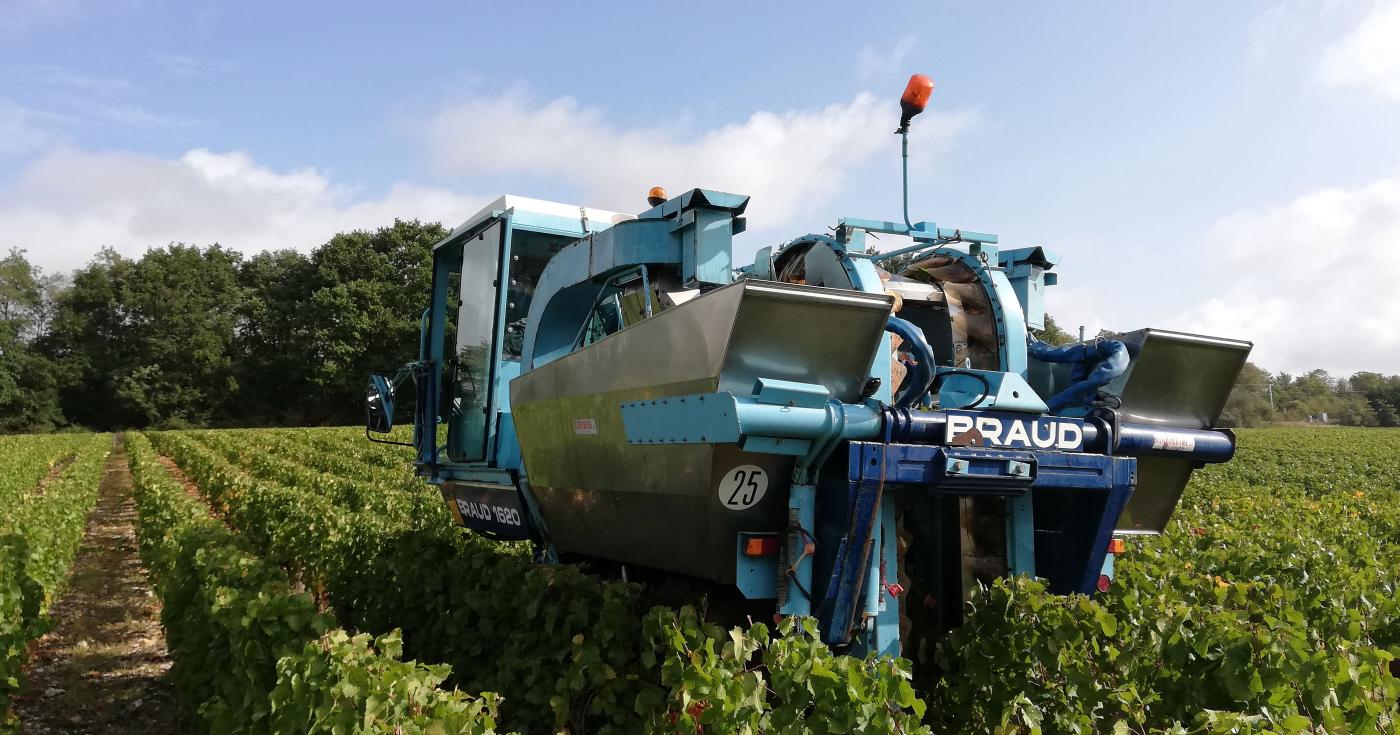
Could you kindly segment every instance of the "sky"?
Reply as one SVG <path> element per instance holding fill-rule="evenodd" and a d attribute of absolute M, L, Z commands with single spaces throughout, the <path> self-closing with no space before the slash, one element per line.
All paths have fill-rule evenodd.
<path fill-rule="evenodd" d="M 105 246 L 130 256 L 174 242 L 223 245 L 249 254 L 269 248 L 312 249 L 337 232 L 415 218 L 456 224 L 503 192 L 635 213 L 652 185 L 750 193 L 749 231 L 736 239 L 736 263 L 748 263 L 758 248 L 832 226 L 840 216 L 900 220 L 898 97 L 911 72 L 930 74 L 937 90 L 911 134 L 911 215 L 938 225 L 999 234 L 1003 247 L 1046 246 L 1062 257 L 1047 308 L 1067 329 L 1158 327 L 1251 340 L 1254 362 L 1271 371 L 1400 371 L 1400 0 L 1131 3 L 657 3 L 267 2 L 127 0 L 0 0 L 0 249 L 21 248 L 47 272 L 71 272 Z"/>

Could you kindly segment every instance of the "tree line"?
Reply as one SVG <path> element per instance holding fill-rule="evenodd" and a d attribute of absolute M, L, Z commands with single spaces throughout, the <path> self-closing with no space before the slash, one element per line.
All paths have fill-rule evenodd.
<path fill-rule="evenodd" d="M 72 427 L 99 429 L 157 427 L 351 424 L 361 420 L 365 378 L 369 370 L 391 370 L 416 357 L 420 316 L 431 285 L 431 246 L 449 232 L 440 225 L 400 220 L 387 228 L 338 234 L 309 254 L 288 250 L 268 251 L 249 257 L 219 246 L 199 247 L 178 244 L 152 249 L 136 260 L 106 248 L 84 267 L 67 276 L 43 273 L 18 249 L 0 261 L 0 431 L 41 431 Z"/>
<path fill-rule="evenodd" d="M 365 376 L 372 370 L 390 370 L 416 358 L 420 315 L 431 289 L 431 246 L 449 232 L 442 225 L 401 220 L 386 228 L 338 234 L 308 254 L 286 249 L 246 256 L 219 246 L 169 245 L 132 260 L 108 248 L 73 274 L 45 274 L 16 248 L 0 261 L 0 431 L 43 431 L 73 427 L 100 429 L 205 426 L 266 426 L 350 424 L 361 421 Z M 1337 379 L 1318 369 L 1299 376 L 1270 373 L 1249 363 L 1231 394 L 1222 424 L 1252 427 L 1278 421 L 1305 421 L 1325 413 L 1330 422 L 1367 426 L 1400 426 L 1400 377 L 1367 372 Z M 1073 340 L 1050 320 L 1040 337 L 1055 344 Z"/>
<path fill-rule="evenodd" d="M 1245 368 L 1231 393 L 1223 418 L 1232 426 L 1258 426 L 1278 422 L 1323 422 L 1353 426 L 1390 427 L 1400 426 L 1400 376 L 1361 371 L 1344 378 L 1334 377 L 1324 370 L 1316 369 L 1297 376 L 1286 373 L 1272 374 L 1250 363 Z"/>

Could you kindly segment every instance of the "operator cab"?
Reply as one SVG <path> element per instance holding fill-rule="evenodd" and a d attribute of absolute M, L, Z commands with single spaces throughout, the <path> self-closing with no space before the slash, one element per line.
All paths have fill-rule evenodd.
<path fill-rule="evenodd" d="M 589 234 L 634 218 L 630 215 L 506 194 L 482 209 L 434 246 L 433 303 L 424 315 L 420 362 L 439 362 L 440 380 L 426 373 L 414 376 L 419 388 L 419 407 L 436 406 L 436 421 L 419 421 L 414 435 L 421 465 L 450 464 L 518 469 L 519 451 L 512 432 L 501 430 L 509 420 L 509 382 L 519 374 L 527 320 L 536 285 L 549 260 L 567 245 Z M 445 444 L 436 435 L 443 424 L 446 431 Z"/>

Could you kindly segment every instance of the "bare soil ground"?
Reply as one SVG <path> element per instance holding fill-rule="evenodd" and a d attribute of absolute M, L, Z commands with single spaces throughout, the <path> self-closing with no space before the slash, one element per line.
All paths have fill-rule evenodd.
<path fill-rule="evenodd" d="M 160 622 L 160 605 L 138 556 L 134 530 L 136 517 L 125 450 L 119 438 L 105 468 L 97 505 L 91 517 L 66 591 L 50 611 L 56 628 L 36 642 L 31 652 L 26 691 L 15 700 L 23 733 L 181 733 L 193 730 L 166 676 L 170 663 Z"/>

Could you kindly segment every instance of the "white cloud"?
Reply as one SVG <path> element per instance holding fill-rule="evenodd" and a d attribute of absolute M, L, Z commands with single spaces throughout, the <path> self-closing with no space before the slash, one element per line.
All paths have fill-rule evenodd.
<path fill-rule="evenodd" d="M 900 37 L 892 44 L 863 46 L 856 54 L 856 67 L 859 77 L 864 81 L 869 81 L 892 75 L 899 76 L 903 69 L 904 62 L 915 46 L 915 38 L 911 35 L 907 34 Z"/>
<path fill-rule="evenodd" d="M 1200 290 L 1217 294 L 1204 303 L 1170 321 L 1167 325 L 1193 332 L 1248 339 L 1256 343 L 1252 360 L 1266 369 L 1299 372 L 1319 366 L 1341 376 L 1364 369 L 1390 373 L 1400 372 L 1400 291 L 1395 282 L 1400 266 L 1400 175 L 1358 189 L 1329 189 L 1302 196 L 1289 204 L 1262 211 L 1241 211 L 1216 222 L 1207 238 L 1204 252 L 1220 253 L 1220 259 L 1200 262 Z"/>
<path fill-rule="evenodd" d="M 52 140 L 51 133 L 36 123 L 32 112 L 11 102 L 0 100 L 0 155 L 22 155 L 31 153 L 48 145 Z"/>
<path fill-rule="evenodd" d="M 622 211 L 636 211 L 643 194 L 652 185 L 664 185 L 672 194 L 695 186 L 753 195 L 748 214 L 766 226 L 778 226 L 817 210 L 847 186 L 851 173 L 879 151 L 888 152 L 899 109 L 894 104 L 863 93 L 848 102 L 817 109 L 780 112 L 757 111 L 741 122 L 691 134 L 678 126 L 620 127 L 608 122 L 601 111 L 583 107 L 572 96 L 541 103 L 519 89 L 496 97 L 475 99 L 447 107 L 431 119 L 425 132 L 430 154 L 445 172 L 474 175 L 523 174 L 577 186 L 585 204 Z M 930 112 L 921 117 L 913 132 L 923 151 L 945 144 L 976 120 L 970 112 Z"/>
<path fill-rule="evenodd" d="M 1400 100 L 1400 0 L 1376 0 L 1357 26 L 1329 49 L 1323 56 L 1320 72 L 1322 82 L 1335 86 L 1353 86 L 1367 88 L 1384 96 Z"/>
<path fill-rule="evenodd" d="M 349 188 L 337 185 L 316 169 L 277 171 L 259 164 L 243 153 L 218 153 L 198 148 L 175 160 L 130 153 L 95 153 L 61 149 L 47 153 L 29 165 L 7 190 L 0 191 L 0 250 L 15 246 L 27 249 L 32 260 L 48 271 L 78 268 L 103 246 L 111 246 L 127 256 L 138 256 L 150 247 L 176 242 L 205 245 L 217 242 L 245 253 L 286 247 L 307 251 L 341 231 L 390 225 L 395 217 L 455 223 L 486 203 L 484 199 L 408 184 L 396 184 L 381 198 L 365 199 Z"/>

